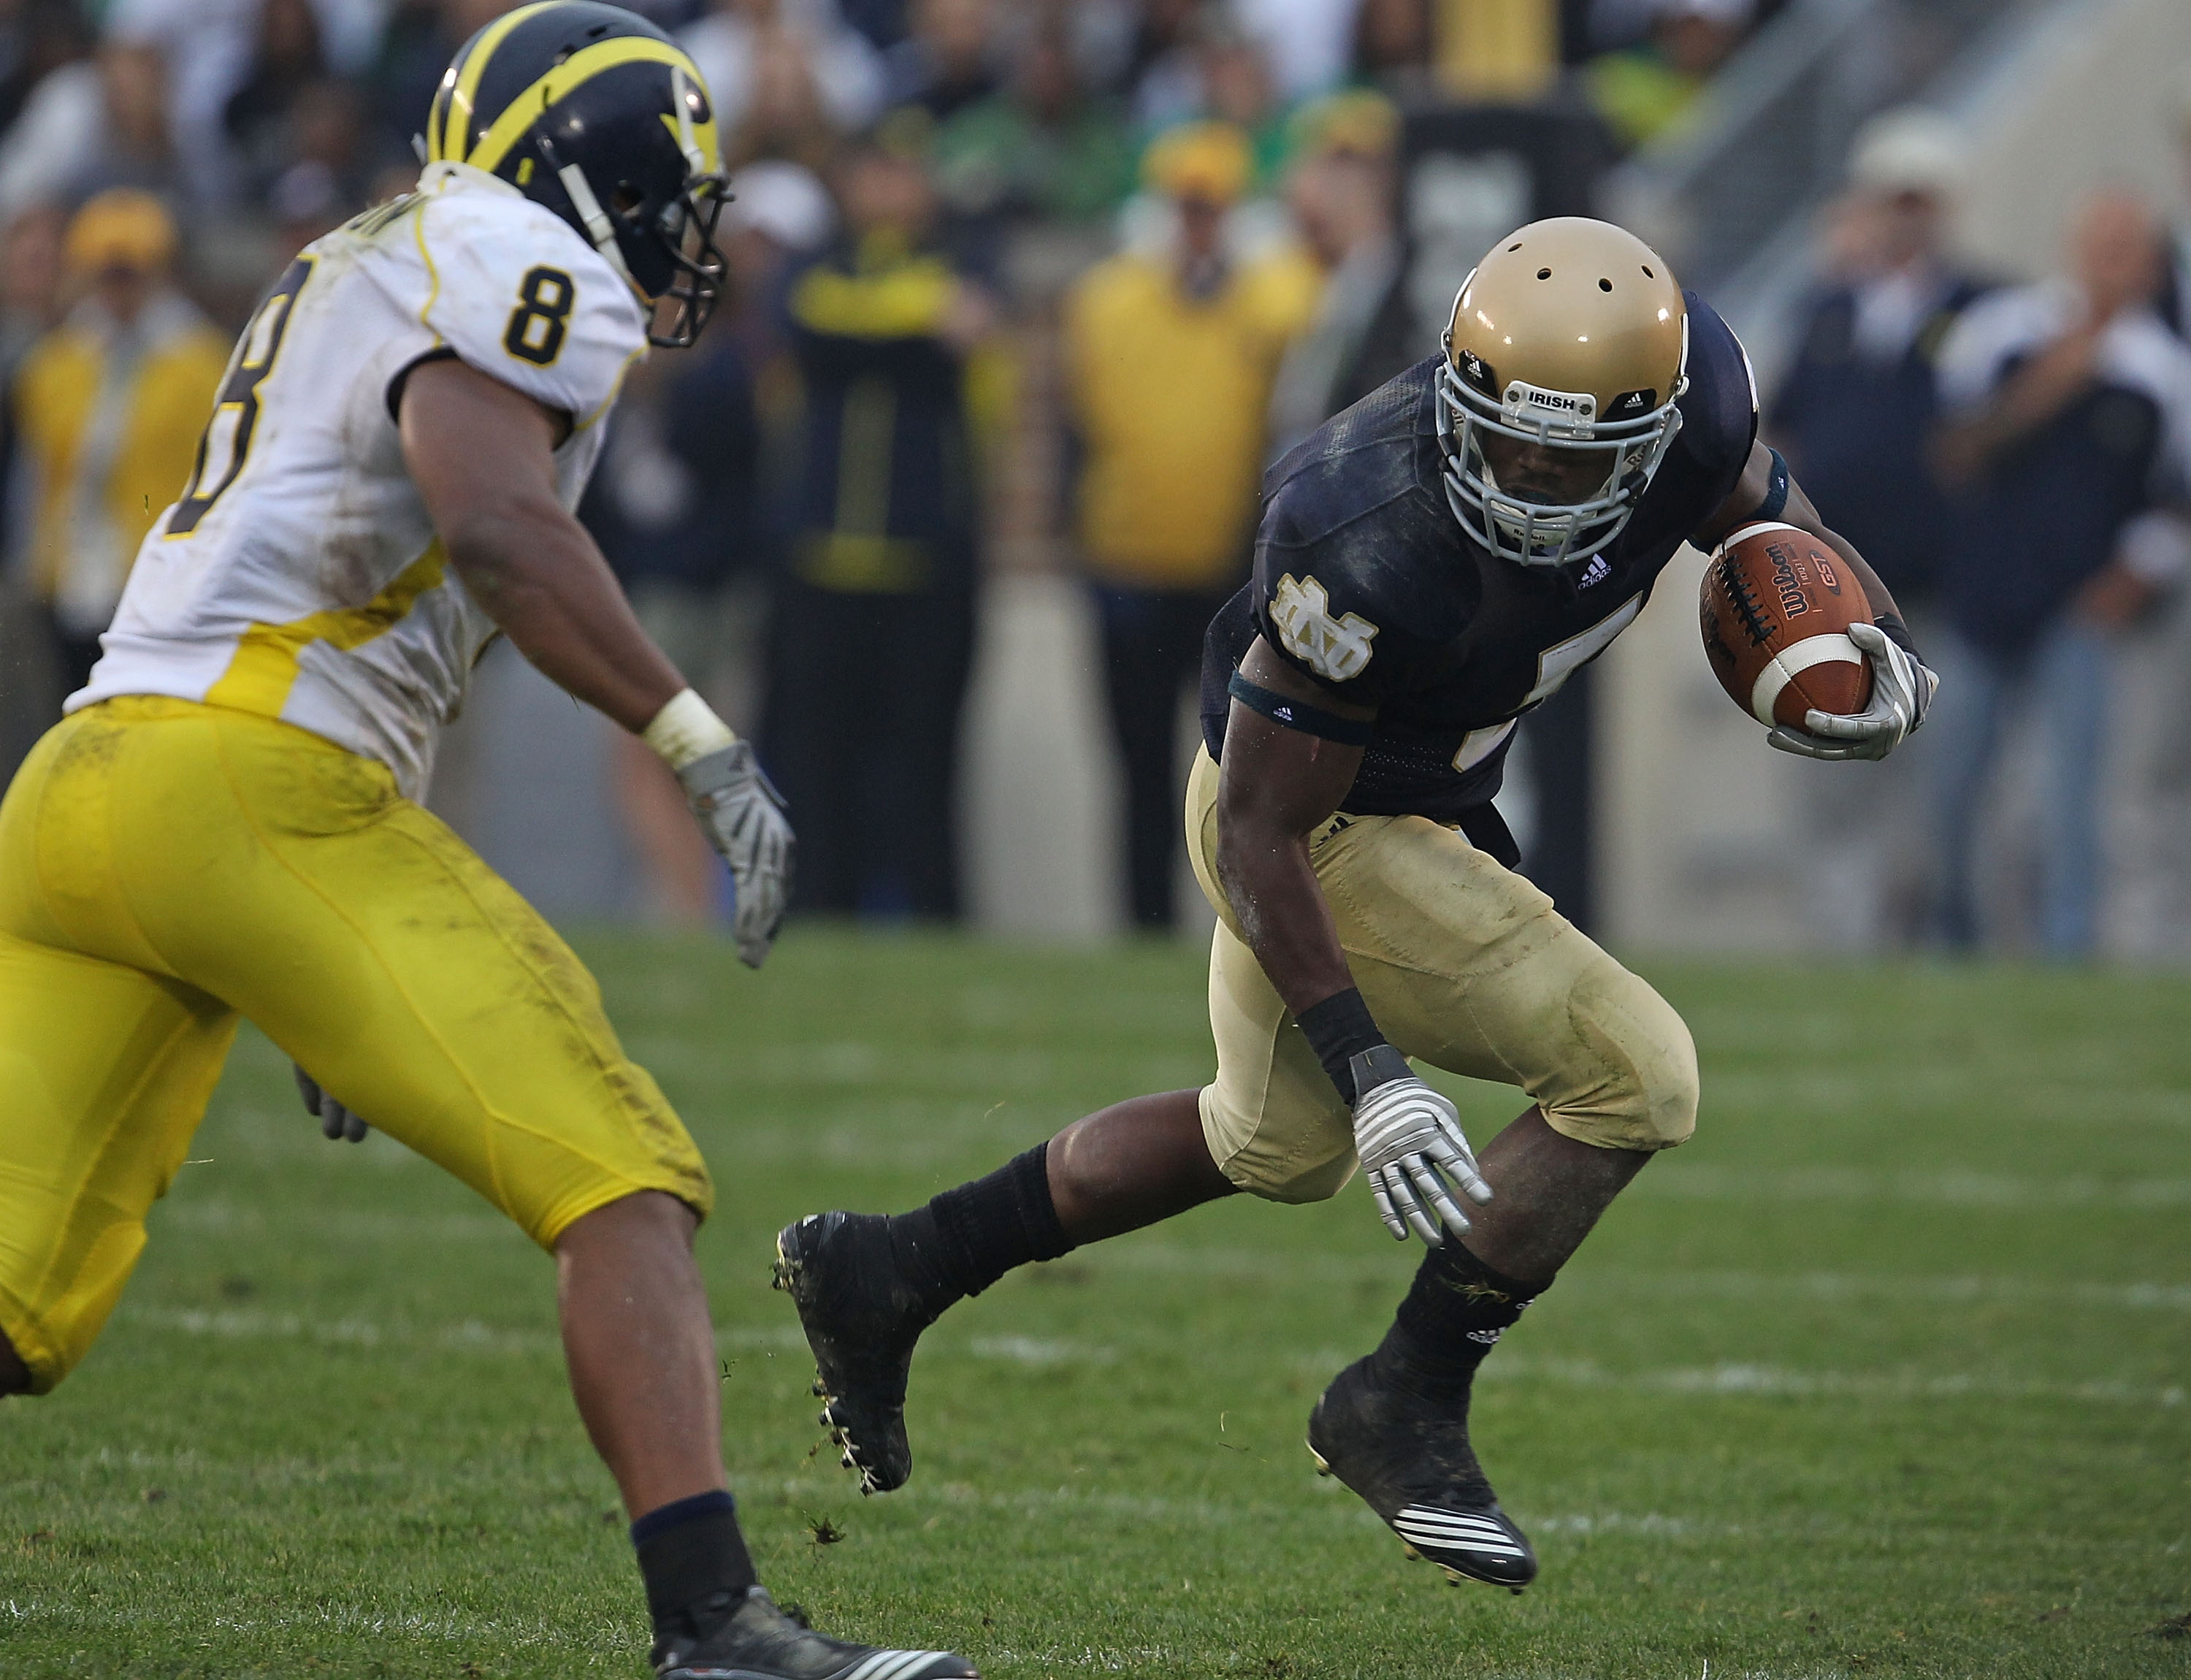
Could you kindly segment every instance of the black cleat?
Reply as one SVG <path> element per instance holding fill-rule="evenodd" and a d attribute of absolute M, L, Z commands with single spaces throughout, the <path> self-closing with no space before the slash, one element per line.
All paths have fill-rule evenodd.
<path fill-rule="evenodd" d="M 896 1265 L 885 1216 L 834 1211 L 806 1217 L 779 1232 L 773 1286 L 791 1295 L 816 1361 L 818 1378 L 813 1392 L 825 1402 L 820 1420 L 841 1452 L 841 1463 L 860 1473 L 862 1495 L 890 1491 L 902 1485 L 911 1475 L 911 1454 L 903 1415 L 910 1362 L 918 1337 L 933 1320 Z"/>
<path fill-rule="evenodd" d="M 669 1636 L 657 1640 L 652 1656 L 657 1680 L 978 1680 L 977 1670 L 964 1659 L 948 1653 L 881 1649 L 829 1638 L 809 1628 L 802 1615 L 779 1609 L 763 1588 L 754 1586 L 737 1610 L 704 1635 Z"/>
<path fill-rule="evenodd" d="M 1437 1563 L 1453 1580 L 1474 1580 L 1520 1592 L 1535 1577 L 1539 1565 L 1527 1537 L 1501 1510 L 1468 1442 L 1465 1404 L 1431 1400 L 1390 1371 L 1386 1356 L 1374 1353 L 1345 1370 L 1329 1386 L 1311 1415 L 1306 1442 L 1321 1474 L 1333 1475 L 1363 1499 L 1402 1540 L 1409 1554 Z"/>

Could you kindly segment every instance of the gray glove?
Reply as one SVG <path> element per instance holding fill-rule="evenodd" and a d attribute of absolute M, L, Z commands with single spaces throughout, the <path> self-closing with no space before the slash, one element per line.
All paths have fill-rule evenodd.
<path fill-rule="evenodd" d="M 292 1064 L 295 1080 L 307 1111 L 321 1121 L 323 1135 L 330 1141 L 362 1142 L 370 1129 L 367 1124 L 327 1094 L 299 1065 Z"/>
<path fill-rule="evenodd" d="M 1827 761 L 1882 759 L 1920 726 L 1940 680 L 1874 624 L 1851 624 L 1847 634 L 1869 662 L 1873 677 L 1872 698 L 1864 712 L 1840 717 L 1814 709 L 1807 712 L 1804 731 L 1778 726 L 1768 733 L 1768 743 L 1783 751 Z"/>
<path fill-rule="evenodd" d="M 676 773 L 704 834 L 730 866 L 736 890 L 731 931 L 742 961 L 757 970 L 765 961 L 785 912 L 794 875 L 795 839 L 784 812 L 786 804 L 758 766 L 750 743 L 742 740 L 691 761 Z"/>
<path fill-rule="evenodd" d="M 1482 1177 L 1452 1102 L 1414 1075 L 1399 1050 L 1386 1044 L 1355 1055 L 1351 1064 L 1357 1095 L 1352 1114 L 1357 1149 L 1380 1216 L 1396 1240 L 1404 1241 L 1411 1230 L 1431 1248 L 1440 1245 L 1443 1235 L 1423 1209 L 1426 1203 L 1456 1237 L 1471 1227 L 1446 1182 L 1451 1178 L 1471 1200 L 1481 1205 L 1492 1200 L 1493 1191 Z"/>

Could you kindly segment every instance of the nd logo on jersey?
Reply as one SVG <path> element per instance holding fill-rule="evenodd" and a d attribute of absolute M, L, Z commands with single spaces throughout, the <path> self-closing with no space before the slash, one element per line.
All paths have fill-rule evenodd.
<path fill-rule="evenodd" d="M 1289 573 L 1279 579 L 1269 612 L 1286 649 L 1321 676 L 1336 684 L 1357 677 L 1369 662 L 1379 627 L 1352 612 L 1335 620 L 1329 615 L 1326 588 L 1312 576 L 1298 581 Z"/>

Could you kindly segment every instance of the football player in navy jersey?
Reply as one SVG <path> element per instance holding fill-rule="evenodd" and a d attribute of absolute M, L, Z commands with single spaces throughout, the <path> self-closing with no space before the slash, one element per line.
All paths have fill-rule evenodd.
<path fill-rule="evenodd" d="M 1238 1190 L 1288 1203 L 1329 1198 L 1361 1167 L 1386 1227 L 1428 1250 L 1383 1343 L 1332 1381 L 1309 1419 L 1311 1451 L 1416 1551 L 1453 1575 L 1521 1589 L 1538 1568 L 1528 1539 L 1500 1508 L 1468 1442 L 1467 1407 L 1475 1370 L 1651 1155 L 1692 1132 L 1699 1086 L 1690 1034 L 1668 1004 L 1564 920 L 1526 877 L 1492 801 L 1517 720 L 1630 625 L 1682 543 L 1708 548 L 1745 522 L 1782 519 L 1833 544 L 1863 584 L 1877 623 L 1851 629 L 1875 675 L 1867 709 L 1773 732 L 1773 745 L 1819 759 L 1880 758 L 1919 725 L 1933 686 L 1884 587 L 1850 546 L 1827 532 L 1776 453 L 1757 443 L 1755 384 L 1736 337 L 1641 241 L 1602 221 L 1565 218 L 1524 226 L 1484 259 L 1459 293 L 1444 353 L 1405 372 L 1311 436 L 1269 474 L 1252 578 L 1210 625 L 1204 667 L 1204 741 L 1187 801 L 1190 852 L 1217 916 L 1209 997 L 1219 1071 L 1206 1088 L 1137 1097 L 1083 1119 L 991 1175 L 896 1217 L 828 1212 L 781 1233 L 777 1280 L 794 1296 L 818 1364 L 825 1421 L 870 1492 L 897 1487 L 911 1471 L 902 1404 L 914 1341 L 943 1309 L 1018 1265 L 1156 1222 Z M 1521 1087 L 1532 1106 L 1474 1157 L 1450 1102 L 1410 1072 L 1409 1060 Z"/>

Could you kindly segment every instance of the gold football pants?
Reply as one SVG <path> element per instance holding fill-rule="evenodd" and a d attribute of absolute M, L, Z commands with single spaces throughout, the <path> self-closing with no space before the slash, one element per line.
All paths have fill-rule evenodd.
<path fill-rule="evenodd" d="M 1671 1006 L 1556 913 L 1546 894 L 1448 829 L 1423 817 L 1340 814 L 1311 835 L 1310 855 L 1352 976 L 1381 1030 L 1403 1053 L 1455 1073 L 1521 1087 L 1561 1134 L 1608 1149 L 1653 1150 L 1681 1142 L 1693 1132 L 1699 1095 L 1693 1043 Z M 1219 1169 L 1238 1187 L 1280 1201 L 1308 1201 L 1335 1194 L 1357 1166 L 1350 1112 L 1243 939 L 1215 876 L 1219 766 L 1202 751 L 1192 775 L 1186 810 L 1190 853 L 1200 885 L 1221 918 L 1214 935 L 1208 997 L 1219 1071 L 1199 1100 L 1205 1136 Z"/>
<path fill-rule="evenodd" d="M 83 1357 L 113 1307 L 145 1243 L 145 1216 L 185 1159 L 242 1017 L 248 1017 L 346 1107 L 475 1187 L 545 1247 L 580 1216 L 641 1189 L 665 1190 L 705 1214 L 713 1194 L 703 1160 L 652 1079 L 622 1054 L 590 975 L 533 910 L 437 818 L 398 794 L 387 768 L 307 732 L 262 717 L 166 698 L 114 699 L 71 715 L 39 743 L 0 805 L 0 1327 L 45 1392 Z"/>

